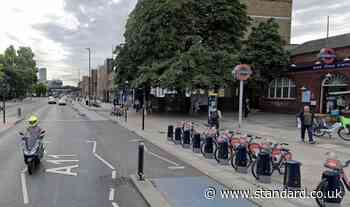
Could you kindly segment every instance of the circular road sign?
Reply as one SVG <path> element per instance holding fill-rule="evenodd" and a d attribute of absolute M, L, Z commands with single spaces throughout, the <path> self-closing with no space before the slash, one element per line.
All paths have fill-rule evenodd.
<path fill-rule="evenodd" d="M 232 72 L 234 77 L 239 80 L 244 80 L 242 81 L 248 80 L 252 73 L 251 67 L 249 65 L 245 64 L 239 64 L 241 65 L 237 65 Z"/>

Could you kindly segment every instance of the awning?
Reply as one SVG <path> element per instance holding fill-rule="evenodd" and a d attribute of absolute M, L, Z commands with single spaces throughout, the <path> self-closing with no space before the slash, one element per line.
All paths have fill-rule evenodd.
<path fill-rule="evenodd" d="M 341 91 L 337 92 L 329 92 L 329 95 L 346 95 L 350 94 L 350 91 Z"/>

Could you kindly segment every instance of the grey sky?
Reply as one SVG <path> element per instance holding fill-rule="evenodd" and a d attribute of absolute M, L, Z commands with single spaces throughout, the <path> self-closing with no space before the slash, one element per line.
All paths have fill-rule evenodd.
<path fill-rule="evenodd" d="M 112 47 L 122 42 L 123 38 L 124 28 L 128 15 L 135 5 L 137 0 L 37 0 L 33 1 L 21 0 L 10 0 L 2 3 L 0 10 L 0 52 L 4 50 L 8 45 L 12 44 L 17 47 L 21 45 L 30 46 L 34 51 L 36 55 L 36 59 L 39 66 L 48 68 L 48 74 L 49 78 L 56 78 L 63 79 L 66 84 L 76 84 L 78 77 L 78 71 L 80 68 L 81 76 L 87 74 L 88 64 L 88 56 L 86 47 L 92 47 L 92 64 L 94 68 L 103 63 L 104 59 L 111 56 Z M 325 37 L 326 33 L 326 16 L 330 15 L 331 31 L 330 35 L 335 35 L 350 32 L 350 21 L 346 21 L 350 18 L 350 4 L 349 0 L 294 0 L 293 10 L 292 33 L 292 43 L 301 43 L 310 40 Z"/>

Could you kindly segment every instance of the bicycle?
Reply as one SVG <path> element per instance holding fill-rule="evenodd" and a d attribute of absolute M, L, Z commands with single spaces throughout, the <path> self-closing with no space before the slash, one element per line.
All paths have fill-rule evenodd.
<path fill-rule="evenodd" d="M 283 175 L 285 171 L 285 165 L 286 161 L 291 160 L 292 160 L 292 154 L 290 150 L 283 146 L 288 146 L 288 144 L 286 143 L 278 143 L 274 144 L 270 142 L 266 143 L 261 145 L 261 151 L 263 151 L 268 152 L 271 156 L 270 164 L 271 168 L 270 175 L 271 175 L 277 170 L 281 176 L 282 175 Z M 252 164 L 251 171 L 254 177 L 258 179 L 258 176 L 256 170 L 257 160 L 255 159 Z"/>
<path fill-rule="evenodd" d="M 211 138 L 212 139 L 213 147 L 213 153 L 215 152 L 218 147 L 217 140 L 217 130 L 214 128 L 209 128 L 203 132 L 201 137 L 203 137 L 202 141 L 201 142 L 201 153 L 202 153 L 204 157 L 205 155 L 205 150 L 204 150 L 206 147 L 206 142 L 205 142 L 207 138 Z"/>
<path fill-rule="evenodd" d="M 341 198 L 344 198 L 345 194 L 345 186 L 348 192 L 349 190 L 350 192 L 350 181 L 346 174 L 345 173 L 344 169 L 350 166 L 350 160 L 349 160 L 344 163 L 342 163 L 339 159 L 333 158 L 328 158 L 325 163 L 324 166 L 326 169 L 339 173 L 340 177 L 339 176 L 341 194 Z M 322 178 L 316 189 L 316 192 L 323 192 L 324 195 L 327 195 L 328 183 L 327 179 L 326 178 Z M 325 202 L 324 197 L 320 198 L 315 198 L 316 202 L 317 203 L 319 207 L 323 207 L 325 206 Z M 331 153 L 327 153 L 328 156 Z"/>
<path fill-rule="evenodd" d="M 231 143 L 230 140 L 232 140 L 232 133 L 226 130 L 223 134 L 218 137 L 217 141 L 217 145 L 218 145 L 214 152 L 215 159 L 219 164 L 220 162 L 219 155 L 220 145 L 224 143 L 228 143 L 228 155 L 229 159 L 231 157 L 233 148 L 230 143 Z"/>
<path fill-rule="evenodd" d="M 248 164 L 247 167 L 251 167 L 250 166 L 255 159 L 257 158 L 257 154 L 259 151 L 261 147 L 261 145 L 257 143 L 253 142 L 253 140 L 257 139 L 261 139 L 261 137 L 256 136 L 254 137 L 250 135 L 246 135 L 248 136 L 240 137 L 236 137 L 232 138 L 230 142 L 232 147 L 232 151 L 230 159 L 231 163 L 231 165 L 236 171 L 238 168 L 238 167 L 235 163 L 235 154 L 236 156 L 238 146 L 245 146 L 247 149 L 248 157 L 247 155 L 248 160 Z"/>

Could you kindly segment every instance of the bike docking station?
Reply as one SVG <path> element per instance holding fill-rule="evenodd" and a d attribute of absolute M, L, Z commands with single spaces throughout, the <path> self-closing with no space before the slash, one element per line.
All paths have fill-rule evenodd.
<path fill-rule="evenodd" d="M 182 134 L 182 128 L 180 127 L 176 127 L 175 130 L 174 142 L 176 145 L 180 145 L 181 144 Z"/>
<path fill-rule="evenodd" d="M 214 144 L 213 137 L 210 136 L 205 138 L 204 147 L 203 154 L 206 159 L 213 159 L 214 157 Z"/>
<path fill-rule="evenodd" d="M 218 158 L 217 162 L 218 161 L 220 165 L 229 165 L 229 161 L 228 157 L 229 159 L 228 152 L 228 144 L 227 142 L 223 142 L 219 144 L 218 149 Z"/>
<path fill-rule="evenodd" d="M 182 137 L 182 144 L 183 148 L 189 149 L 190 147 L 191 135 L 191 131 L 189 130 L 185 130 Z"/>
<path fill-rule="evenodd" d="M 199 133 L 195 133 L 193 137 L 192 144 L 192 151 L 195 153 L 201 153 L 201 137 Z"/>
<path fill-rule="evenodd" d="M 247 148 L 245 146 L 241 145 L 239 145 L 236 150 L 236 154 L 234 162 L 235 162 L 236 167 L 236 171 L 239 173 L 247 174 L 248 172 L 248 162 L 247 153 L 248 155 Z"/>
<path fill-rule="evenodd" d="M 173 125 L 169 125 L 168 127 L 167 134 L 167 140 L 169 141 L 173 141 L 174 133 L 174 129 Z"/>
<path fill-rule="evenodd" d="M 341 182 L 340 180 L 340 176 L 339 172 L 332 171 L 326 170 L 328 171 L 323 172 L 322 176 L 322 180 L 326 180 L 327 182 L 325 183 L 328 183 L 321 188 L 321 189 L 324 194 L 324 207 L 340 207 L 343 197 L 345 194 L 342 195 L 342 197 L 336 196 L 338 191 L 339 192 L 341 191 L 343 187 Z"/>
<path fill-rule="evenodd" d="M 270 184 L 271 182 L 271 176 L 272 172 L 271 165 L 271 155 L 267 152 L 259 152 L 257 159 L 256 175 L 255 178 L 261 183 Z M 254 170 L 253 168 L 252 170 Z"/>
<path fill-rule="evenodd" d="M 296 190 L 300 190 L 301 188 L 301 173 L 300 169 L 301 163 L 297 161 L 293 160 L 289 160 L 285 162 L 285 167 L 283 183 L 284 189 L 295 191 Z"/>

